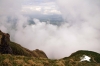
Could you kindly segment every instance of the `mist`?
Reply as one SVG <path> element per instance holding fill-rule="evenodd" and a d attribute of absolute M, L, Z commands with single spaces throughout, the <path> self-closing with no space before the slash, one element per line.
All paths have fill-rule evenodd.
<path fill-rule="evenodd" d="M 22 12 L 21 7 L 23 6 L 24 2 L 27 2 L 27 0 L 18 1 L 16 0 L 1 0 L 0 3 L 0 30 L 2 30 L 2 31 L 10 34 L 11 41 L 13 41 L 20 44 L 21 45 L 31 50 L 38 49 L 43 50 L 49 58 L 53 59 L 57 59 L 69 56 L 72 53 L 79 50 L 87 50 L 94 51 L 100 53 L 100 1 L 98 0 L 66 0 L 60 1 L 62 0 L 56 0 L 54 1 L 59 9 L 64 20 L 60 26 L 51 24 L 48 22 L 42 22 L 38 19 L 37 18 L 33 18 L 33 20 L 34 24 L 29 24 L 28 19 L 29 21 L 29 17 L 28 16 L 24 16 Z M 49 0 L 48 1 L 49 3 Z"/>

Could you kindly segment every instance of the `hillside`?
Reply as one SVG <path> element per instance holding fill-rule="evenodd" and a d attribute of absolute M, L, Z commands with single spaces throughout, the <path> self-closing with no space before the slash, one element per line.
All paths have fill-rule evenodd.
<path fill-rule="evenodd" d="M 92 63 L 93 62 L 100 63 L 100 54 L 92 51 L 85 50 L 81 50 L 79 51 L 78 51 L 74 53 L 73 53 L 68 57 L 73 58 L 74 58 L 75 62 L 76 61 L 80 60 L 80 57 L 84 56 L 82 55 L 86 55 L 92 58 L 90 59 Z"/>
<path fill-rule="evenodd" d="M 54 60 L 40 57 L 40 58 L 33 57 L 23 56 L 18 55 L 4 54 L 0 54 L 0 65 L 5 66 L 100 66 L 100 62 L 97 62 L 97 60 L 89 62 L 87 61 L 80 62 L 79 58 L 80 53 L 84 53 L 85 52 L 87 53 L 87 51 L 86 51 L 78 51 L 71 55 L 71 56 L 60 59 L 56 59 Z M 96 53 L 93 53 L 95 59 L 97 57 L 99 60 L 100 58 L 100 54 Z M 92 53 L 92 51 L 89 51 L 88 52 Z M 78 54 L 77 52 L 81 52 Z M 93 60 L 92 58 L 91 60 Z M 99 56 L 96 56 L 97 55 Z"/>
<path fill-rule="evenodd" d="M 17 55 L 26 56 L 39 57 L 47 58 L 46 54 L 41 50 L 37 49 L 32 51 L 28 49 L 21 46 L 21 45 L 14 42 L 10 41 L 10 35 L 7 33 L 3 33 L 1 30 L 0 33 L 0 53 L 3 54 L 8 54 Z"/>
<path fill-rule="evenodd" d="M 60 59 L 54 59 L 56 60 L 48 59 L 48 58 L 45 53 L 41 50 L 37 49 L 32 51 L 28 49 L 21 46 L 21 45 L 14 42 L 10 41 L 10 35 L 7 33 L 3 33 L 1 30 L 0 32 L 0 66 L 100 66 L 100 54 L 96 52 L 85 50 L 80 50 L 73 53 L 68 57 L 67 57 Z M 90 57 L 91 58 L 89 63 L 89 61 L 82 61 L 82 62 L 80 61 L 82 56 L 85 55 L 86 55 Z"/>
<path fill-rule="evenodd" d="M 63 60 L 67 63 L 65 65 L 67 66 L 68 63 L 69 66 L 73 65 L 71 66 L 100 66 L 100 54 L 92 51 L 84 50 L 81 50 L 77 51 L 73 53 L 68 57 L 63 58 L 62 60 Z M 90 61 L 91 62 L 85 61 L 80 62 L 81 59 L 79 59 L 85 55 L 88 56 L 91 58 Z"/>

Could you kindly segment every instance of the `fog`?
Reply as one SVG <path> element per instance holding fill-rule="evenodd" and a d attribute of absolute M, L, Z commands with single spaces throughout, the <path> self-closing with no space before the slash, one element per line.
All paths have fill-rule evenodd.
<path fill-rule="evenodd" d="M 100 1 L 98 0 L 63 0 L 55 0 L 54 3 L 56 3 L 57 6 L 60 11 L 62 16 L 64 20 L 60 26 L 51 24 L 48 22 L 40 22 L 40 20 L 36 18 L 33 18 L 34 24 L 29 24 L 28 19 L 29 21 L 29 17 L 27 16 L 23 16 L 23 14 L 21 10 L 22 6 L 23 6 L 24 2 L 27 2 L 27 0 L 20 0 L 22 1 L 14 0 L 0 0 L 0 28 L 2 31 L 10 34 L 11 41 L 13 41 L 20 44 L 21 45 L 31 50 L 38 49 L 43 50 L 49 58 L 53 59 L 57 59 L 62 58 L 68 56 L 72 53 L 79 50 L 87 50 L 94 51 L 100 53 Z M 49 3 L 49 0 L 48 1 Z"/>

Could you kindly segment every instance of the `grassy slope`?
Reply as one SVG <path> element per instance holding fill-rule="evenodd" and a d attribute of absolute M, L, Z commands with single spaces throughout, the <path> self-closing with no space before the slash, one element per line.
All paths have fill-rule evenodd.
<path fill-rule="evenodd" d="M 14 42 L 11 42 L 10 40 L 9 44 L 13 51 L 13 54 L 16 55 L 31 56 L 36 57 L 40 57 L 47 58 L 46 54 L 42 51 L 37 49 L 32 51 L 28 50 L 30 49 L 25 48 L 18 44 Z"/>
<path fill-rule="evenodd" d="M 42 51 L 40 50 L 36 51 L 38 50 L 34 51 L 36 50 L 32 51 L 30 50 L 21 46 L 21 45 L 11 41 L 7 41 L 11 48 L 12 48 L 14 56 L 15 55 L 21 55 L 26 56 L 30 56 L 34 57 L 32 56 L 37 57 L 42 57 L 47 58 L 46 54 Z M 0 43 L 1 45 L 1 38 L 3 34 L 6 34 L 1 31 L 0 32 Z M 0 47 L 1 47 L 2 46 L 0 46 Z"/>
<path fill-rule="evenodd" d="M 64 61 L 65 59 L 65 65 L 69 65 L 70 66 L 70 65 L 77 66 L 100 66 L 100 54 L 92 51 L 84 50 L 81 50 L 77 51 L 73 53 L 68 57 L 63 58 Z M 80 57 L 84 56 L 82 55 L 86 55 L 92 58 L 89 60 L 92 62 L 83 61 L 85 62 L 78 62 L 80 61 Z"/>
<path fill-rule="evenodd" d="M 75 61 L 76 59 L 76 61 L 80 59 L 80 57 L 83 57 L 81 56 L 86 55 L 92 58 L 91 61 L 94 61 L 92 60 L 93 58 L 96 62 L 100 63 L 100 54 L 92 51 L 85 50 L 81 50 L 79 51 L 78 51 L 74 53 L 73 52 L 70 56 L 70 58 L 74 58 Z"/>
<path fill-rule="evenodd" d="M 13 51 L 13 54 L 18 55 L 33 56 L 32 51 L 29 50 L 21 46 L 21 45 L 14 42 L 8 41 L 10 42 L 8 42 Z M 1 38 L 4 33 L 0 31 L 0 45 L 1 43 Z"/>
<path fill-rule="evenodd" d="M 69 57 L 61 59 L 56 60 L 46 59 L 48 58 L 43 58 L 39 57 L 41 58 L 32 57 L 24 56 L 16 55 L 4 54 L 0 54 L 0 65 L 5 66 L 100 66 L 100 63 L 99 62 L 95 63 L 97 62 L 89 62 L 83 61 L 85 62 L 78 62 L 80 61 L 75 59 L 80 59 L 78 58 L 85 54 L 86 56 L 88 54 L 95 58 L 96 57 L 98 57 L 100 60 L 99 56 L 100 58 L 100 54 L 96 53 L 97 52 L 87 51 L 78 51 L 76 52 L 71 54 Z"/>
<path fill-rule="evenodd" d="M 16 43 L 12 42 L 9 42 L 9 44 L 13 51 L 13 54 L 18 55 L 31 56 L 32 56 L 32 51 L 29 50 Z"/>

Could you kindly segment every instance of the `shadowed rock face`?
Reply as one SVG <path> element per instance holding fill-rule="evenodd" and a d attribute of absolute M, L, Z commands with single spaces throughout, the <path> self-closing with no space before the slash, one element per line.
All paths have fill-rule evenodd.
<path fill-rule="evenodd" d="M 10 36 L 8 33 L 6 34 L 2 34 L 0 47 L 0 53 L 5 54 L 12 54 L 13 53 L 11 47 L 9 46 Z"/>

